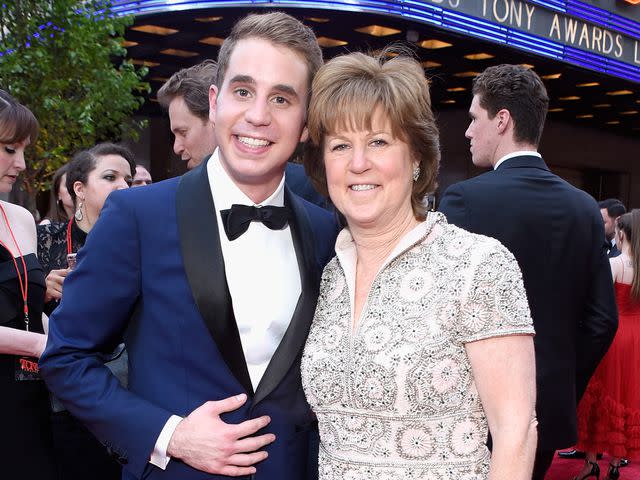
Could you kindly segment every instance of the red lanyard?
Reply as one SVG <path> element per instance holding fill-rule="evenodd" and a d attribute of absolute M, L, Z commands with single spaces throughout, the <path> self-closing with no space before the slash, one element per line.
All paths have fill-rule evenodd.
<path fill-rule="evenodd" d="M 29 312 L 27 298 L 28 300 L 28 273 L 25 261 L 17 241 L 12 230 L 7 215 L 1 202 L 0 204 L 0 211 L 1 211 L 10 234 L 20 258 L 23 268 L 23 274 L 22 276 L 15 258 L 12 253 L 11 256 L 15 267 L 20 287 L 21 294 L 23 299 L 24 311 L 24 319 L 26 331 L 29 331 Z M 0 243 L 5 249 L 11 253 L 11 251 L 4 242 L 0 241 Z M 23 281 L 23 276 L 24 274 L 24 284 Z"/>
<path fill-rule="evenodd" d="M 66 237 L 67 241 L 67 253 L 68 255 L 73 253 L 72 250 L 72 234 L 71 234 L 73 218 L 68 223 L 67 229 L 67 233 Z"/>

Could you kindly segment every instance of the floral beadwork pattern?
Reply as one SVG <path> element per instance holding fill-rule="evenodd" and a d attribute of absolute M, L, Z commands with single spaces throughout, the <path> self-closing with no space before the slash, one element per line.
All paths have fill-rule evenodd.
<path fill-rule="evenodd" d="M 352 319 L 353 278 L 348 278 L 346 272 L 355 272 L 355 252 L 347 232 L 343 232 L 336 247 L 338 254 L 324 269 L 316 313 L 302 359 L 302 380 L 308 399 L 318 418 L 321 438 L 320 455 L 320 480 L 382 480 L 404 478 L 414 480 L 443 480 L 447 479 L 484 480 L 488 477 L 489 453 L 485 444 L 488 428 L 464 345 L 468 342 L 499 336 L 534 333 L 520 271 L 514 257 L 496 240 L 470 233 L 448 224 L 442 214 L 430 213 L 427 220 L 407 235 L 376 275 L 356 326 Z"/>

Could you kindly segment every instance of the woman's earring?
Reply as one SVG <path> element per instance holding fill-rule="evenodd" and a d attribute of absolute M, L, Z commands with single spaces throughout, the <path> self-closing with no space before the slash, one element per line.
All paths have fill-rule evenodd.
<path fill-rule="evenodd" d="M 415 166 L 412 173 L 413 180 L 415 183 L 418 179 L 420 174 L 420 168 L 417 166 Z"/>
<path fill-rule="evenodd" d="M 76 210 L 74 216 L 77 222 L 79 222 L 83 220 L 83 215 L 82 211 L 83 203 L 84 202 L 80 201 Z"/>

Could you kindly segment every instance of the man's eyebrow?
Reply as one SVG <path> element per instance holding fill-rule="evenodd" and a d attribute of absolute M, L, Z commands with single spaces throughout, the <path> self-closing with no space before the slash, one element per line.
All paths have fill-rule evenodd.
<path fill-rule="evenodd" d="M 252 76 L 246 75 L 237 75 L 233 77 L 232 77 L 229 82 L 231 84 L 237 83 L 254 84 L 256 83 Z"/>
<path fill-rule="evenodd" d="M 296 90 L 291 86 L 286 84 L 279 84 L 274 86 L 274 90 L 287 94 L 293 97 L 298 98 L 298 94 Z"/>
<path fill-rule="evenodd" d="M 296 90 L 291 85 L 285 84 L 277 84 L 272 87 L 272 90 L 280 92 L 288 95 L 294 97 L 298 98 L 299 96 Z M 229 84 L 246 84 L 255 85 L 256 83 L 254 78 L 248 75 L 236 75 L 230 79 Z"/>

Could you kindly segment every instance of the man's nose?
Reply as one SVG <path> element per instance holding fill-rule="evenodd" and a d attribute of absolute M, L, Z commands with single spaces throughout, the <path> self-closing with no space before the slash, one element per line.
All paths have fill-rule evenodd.
<path fill-rule="evenodd" d="M 175 154 L 177 155 L 181 155 L 184 150 L 183 142 L 178 138 L 180 137 L 176 136 L 174 142 L 173 149 Z"/>
<path fill-rule="evenodd" d="M 245 113 L 245 120 L 249 123 L 253 125 L 269 125 L 271 118 L 271 114 L 267 100 L 256 98 L 248 107 Z"/>

